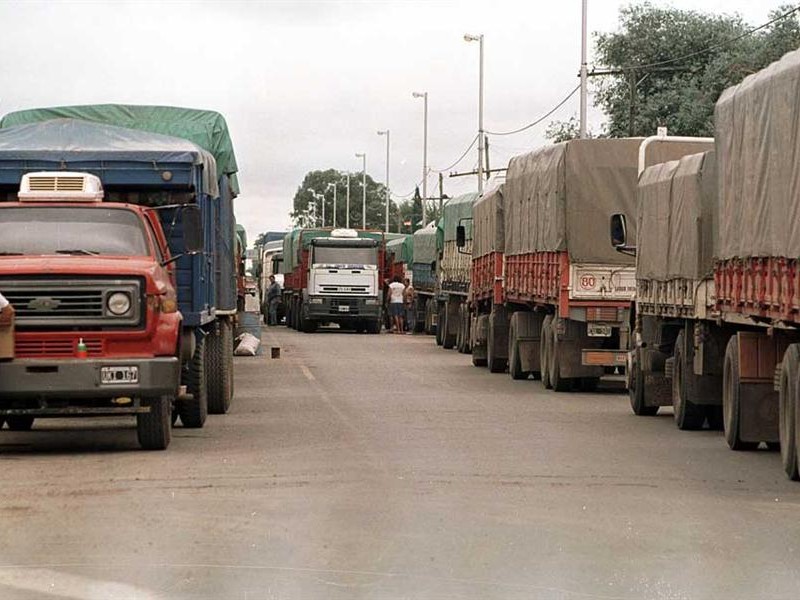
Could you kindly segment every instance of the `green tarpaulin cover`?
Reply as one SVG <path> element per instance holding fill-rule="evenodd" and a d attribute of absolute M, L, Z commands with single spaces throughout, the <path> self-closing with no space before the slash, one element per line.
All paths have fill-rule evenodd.
<path fill-rule="evenodd" d="M 466 239 L 470 240 L 472 236 L 472 207 L 479 197 L 478 193 L 467 193 L 448 200 L 443 207 L 442 215 L 437 225 L 437 243 L 440 250 L 444 247 L 444 241 L 452 241 L 456 239 L 456 229 L 459 224 L 464 225 L 466 230 Z"/>
<path fill-rule="evenodd" d="M 99 105 L 69 106 L 41 108 L 18 111 L 7 114 L 0 121 L 0 128 L 4 128 L 62 118 L 69 118 L 140 130 L 189 140 L 212 154 L 216 160 L 218 172 L 229 176 L 232 192 L 238 195 L 239 191 L 236 174 L 238 169 L 227 123 L 222 115 L 214 111 L 162 106 L 103 104 Z"/>
<path fill-rule="evenodd" d="M 404 237 L 394 239 L 386 243 L 387 252 L 394 256 L 393 262 L 401 262 L 407 264 L 411 264 L 413 257 L 413 245 L 414 239 L 412 235 L 408 234 L 399 234 Z"/>
<path fill-rule="evenodd" d="M 416 231 L 413 235 L 413 262 L 429 264 L 437 260 L 437 249 L 436 245 L 437 235 L 436 221 L 433 221 L 425 227 Z"/>

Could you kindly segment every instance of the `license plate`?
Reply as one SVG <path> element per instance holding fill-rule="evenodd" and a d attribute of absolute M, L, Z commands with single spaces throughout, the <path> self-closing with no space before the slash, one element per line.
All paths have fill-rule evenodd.
<path fill-rule="evenodd" d="M 110 366 L 106 367 L 101 367 L 101 385 L 122 385 L 137 384 L 139 380 L 139 372 L 137 366 Z"/>
<path fill-rule="evenodd" d="M 349 312 L 350 308 L 350 306 L 348 305 L 340 305 L 338 308 L 339 312 Z"/>
<path fill-rule="evenodd" d="M 588 324 L 588 335 L 591 337 L 610 337 L 612 334 L 612 328 L 610 325 L 606 325 Z"/>

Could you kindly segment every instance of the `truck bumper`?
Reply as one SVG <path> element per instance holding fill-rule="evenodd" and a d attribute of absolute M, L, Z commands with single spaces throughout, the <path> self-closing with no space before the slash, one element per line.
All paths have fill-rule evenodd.
<path fill-rule="evenodd" d="M 175 395 L 179 389 L 180 366 L 177 357 L 157 357 L 159 358 L 107 359 L 64 359 L 58 360 L 20 359 L 0 363 L 0 397 L 5 405 L 9 401 L 34 398 L 43 399 L 99 399 L 125 396 L 136 397 L 152 397 L 162 395 Z M 139 376 L 136 382 L 103 383 L 100 376 L 105 367 L 136 367 Z"/>
<path fill-rule="evenodd" d="M 367 304 L 367 298 L 335 297 L 314 297 L 314 299 L 321 299 L 320 303 L 307 302 L 307 314 L 309 319 L 321 321 L 344 322 L 358 320 L 372 320 L 380 318 L 381 312 L 381 304 Z"/>

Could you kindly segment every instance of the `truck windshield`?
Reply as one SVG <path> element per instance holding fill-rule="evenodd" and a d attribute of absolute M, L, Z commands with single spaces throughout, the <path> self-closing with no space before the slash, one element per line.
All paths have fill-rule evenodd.
<path fill-rule="evenodd" d="M 0 255 L 42 255 L 63 254 L 86 255 L 143 256 L 150 254 L 141 220 L 134 212 L 125 209 L 90 207 L 53 207 L 33 206 L 0 209 Z"/>
<path fill-rule="evenodd" d="M 377 247 L 355 247 L 333 246 L 314 246 L 313 264 L 360 265 L 377 265 Z"/>

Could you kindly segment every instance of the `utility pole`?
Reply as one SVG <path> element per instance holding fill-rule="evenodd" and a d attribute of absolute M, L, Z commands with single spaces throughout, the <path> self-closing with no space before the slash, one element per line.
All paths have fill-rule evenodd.
<path fill-rule="evenodd" d="M 349 170 L 346 175 L 346 229 L 350 227 L 349 221 L 350 215 L 350 175 Z"/>
<path fill-rule="evenodd" d="M 588 79 L 587 70 L 587 6 L 588 0 L 582 0 L 582 17 L 581 52 L 580 79 L 580 138 L 584 140 L 587 136 L 587 83 Z"/>
<path fill-rule="evenodd" d="M 444 197 L 443 186 L 443 175 L 440 171 L 439 176 L 439 215 L 441 216 L 443 209 L 443 201 Z"/>

